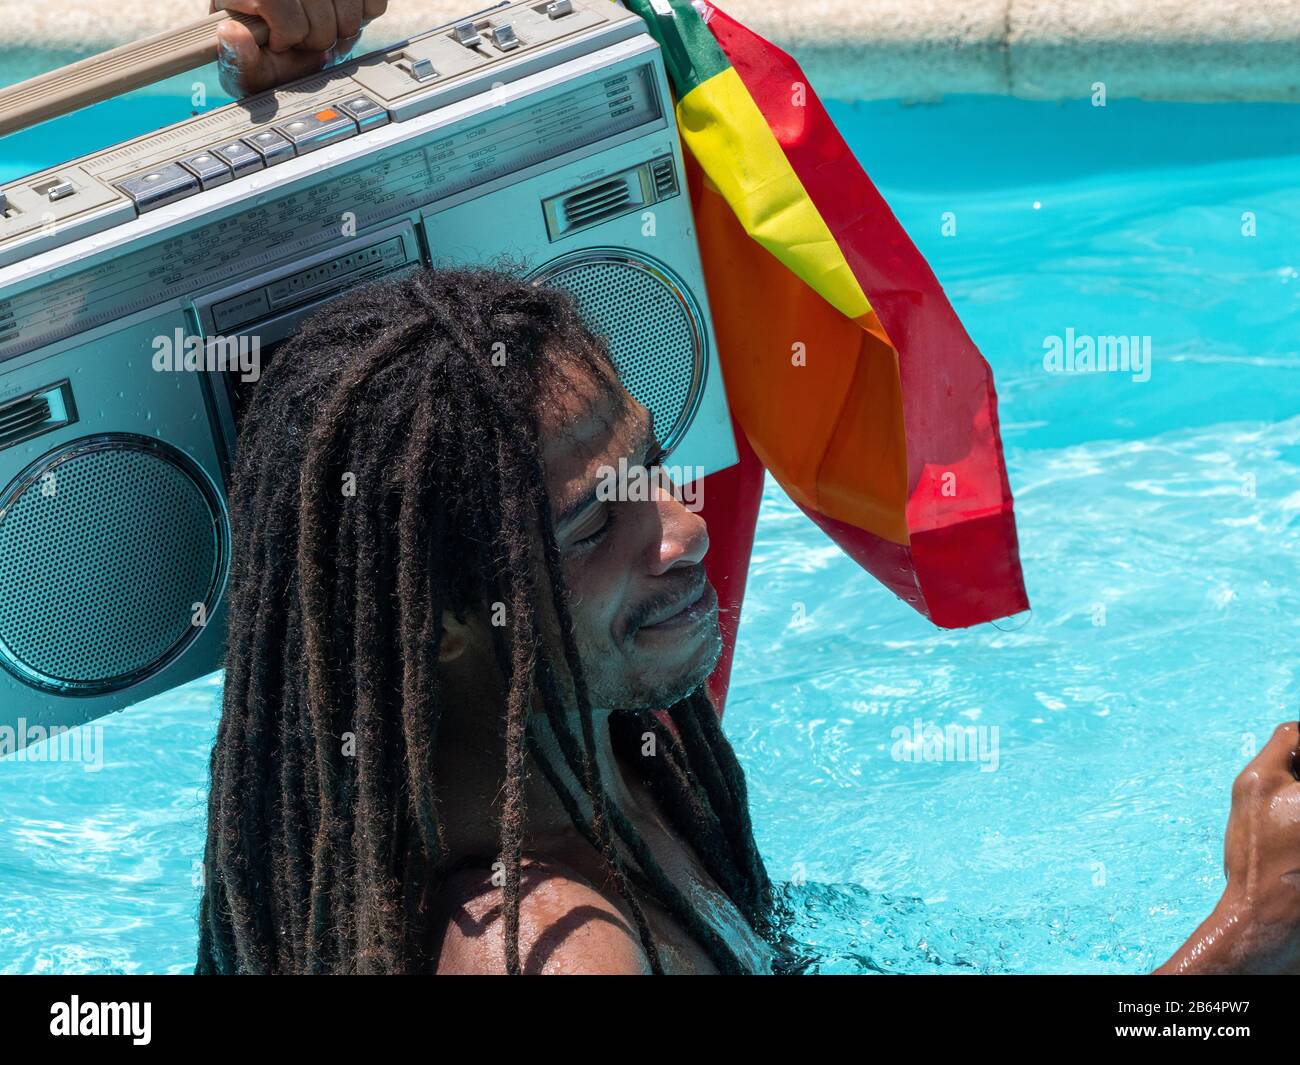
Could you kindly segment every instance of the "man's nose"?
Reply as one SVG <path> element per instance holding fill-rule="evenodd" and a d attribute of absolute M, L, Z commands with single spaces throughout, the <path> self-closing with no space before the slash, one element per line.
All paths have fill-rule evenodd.
<path fill-rule="evenodd" d="M 698 565 L 706 555 L 709 545 L 707 526 L 701 516 L 687 507 L 672 490 L 671 483 L 666 480 L 655 491 L 655 498 L 652 504 L 657 509 L 659 529 L 658 546 L 651 559 L 651 573 L 659 576 L 672 569 Z"/>

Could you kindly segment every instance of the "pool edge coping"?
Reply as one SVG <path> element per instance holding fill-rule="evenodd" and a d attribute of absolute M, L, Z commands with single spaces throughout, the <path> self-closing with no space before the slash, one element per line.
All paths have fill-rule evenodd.
<path fill-rule="evenodd" d="M 1056 0 L 806 0 L 797 5 L 766 0 L 735 0 L 722 6 L 730 15 L 794 54 L 821 96 L 840 100 L 896 98 L 922 102 L 953 94 L 992 94 L 1044 100 L 1082 99 L 1097 96 L 1202 102 L 1300 102 L 1300 5 L 1291 0 L 1228 0 L 1215 10 L 1201 10 L 1183 0 L 1094 0 L 1088 5 Z M 111 22 L 103 18 L 103 0 L 65 0 L 14 20 L 0 48 L 0 60 L 24 77 L 85 55 L 164 30 L 207 13 L 207 0 L 156 0 L 145 9 L 115 12 Z M 475 0 L 393 0 L 377 28 L 385 42 L 400 39 L 466 12 Z"/>

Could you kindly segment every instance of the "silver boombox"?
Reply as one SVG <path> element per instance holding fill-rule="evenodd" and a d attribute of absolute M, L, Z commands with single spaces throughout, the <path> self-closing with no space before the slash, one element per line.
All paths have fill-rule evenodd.
<path fill-rule="evenodd" d="M 429 264 L 523 262 L 532 278 L 573 291 L 592 324 L 607 336 L 628 388 L 650 408 L 675 461 L 714 471 L 736 462 L 735 445 L 719 372 L 670 93 L 661 55 L 640 18 L 608 0 L 534 0 L 500 5 L 319 74 L 8 184 L 0 192 L 0 727 L 76 725 L 222 667 L 225 587 L 230 548 L 225 493 L 250 378 L 249 346 L 263 358 L 315 308 L 357 284 Z"/>

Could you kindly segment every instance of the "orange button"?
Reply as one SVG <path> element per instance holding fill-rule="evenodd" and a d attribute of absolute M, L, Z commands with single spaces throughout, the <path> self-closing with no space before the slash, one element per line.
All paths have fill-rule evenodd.
<path fill-rule="evenodd" d="M 317 120 L 326 121 L 331 120 L 338 117 L 338 112 L 328 108 L 318 112 L 314 116 Z"/>

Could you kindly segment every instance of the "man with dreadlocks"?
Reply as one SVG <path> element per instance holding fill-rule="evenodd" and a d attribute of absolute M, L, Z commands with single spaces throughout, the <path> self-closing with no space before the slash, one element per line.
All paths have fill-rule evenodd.
<path fill-rule="evenodd" d="M 770 885 L 751 835 L 743 777 L 702 685 L 720 652 L 717 600 L 702 571 L 707 531 L 654 466 L 661 455 L 647 411 L 622 388 L 603 344 L 582 323 L 570 298 L 495 272 L 432 271 L 350 295 L 317 315 L 277 353 L 243 415 L 230 499 L 234 544 L 230 581 L 228 659 L 222 718 L 213 750 L 198 972 L 768 972 L 775 957 Z M 385 0 L 213 0 L 217 6 L 261 16 L 271 28 L 266 48 L 233 20 L 219 24 L 222 82 L 233 92 L 257 92 L 344 55 Z M 652 498 L 597 499 L 597 483 L 619 464 L 653 481 Z"/>
<path fill-rule="evenodd" d="M 647 410 L 622 388 L 603 342 L 586 327 L 567 294 L 532 286 L 505 272 L 440 270 L 366 287 L 313 316 L 274 358 L 243 414 L 230 498 L 234 543 L 229 591 L 229 647 L 222 716 L 213 750 L 198 973 L 764 972 L 795 965 L 781 938 L 771 886 L 753 840 L 742 773 L 703 687 L 721 648 L 716 598 L 701 569 L 708 533 L 657 467 L 661 453 Z M 1286 724 L 1237 779 L 1225 850 L 1228 886 L 1219 905 L 1161 972 L 1300 971 L 1300 787 L 1295 769 L 1296 724 Z M 316 68 L 353 42 L 364 18 L 383 12 L 384 0 L 226 0 L 271 24 L 271 45 L 260 50 L 242 25 L 222 23 L 224 81 L 247 92 Z M 601 492 L 615 468 L 650 479 L 651 493 Z"/>
<path fill-rule="evenodd" d="M 703 687 L 721 649 L 716 598 L 700 564 L 709 544 L 704 525 L 654 469 L 661 454 L 647 410 L 624 390 L 602 342 L 586 328 L 570 296 L 498 272 L 442 270 L 370 286 L 317 313 L 272 359 L 244 415 L 230 498 L 234 541 L 229 600 L 229 646 L 223 712 L 213 753 L 199 972 L 764 972 L 772 966 L 771 888 L 751 835 L 743 776 Z M 653 491 L 608 500 L 600 482 L 621 464 L 650 478 Z"/>
<path fill-rule="evenodd" d="M 316 313 L 271 361 L 243 417 L 230 498 L 234 541 L 229 604 L 229 648 L 222 717 L 213 751 L 198 966 L 199 973 L 590 973 L 765 972 L 794 965 L 781 943 L 772 890 L 752 836 L 743 775 L 703 687 L 720 651 L 717 600 L 701 569 L 709 535 L 656 466 L 661 454 L 647 410 L 623 389 L 603 343 L 583 323 L 570 296 L 494 271 L 432 270 L 369 286 Z M 1294 722 L 1281 728 L 1237 781 L 1226 849 L 1229 885 L 1219 906 L 1162 971 L 1296 971 L 1300 966 L 1300 803 Z M 605 492 L 611 470 L 646 476 L 651 492 Z"/>

